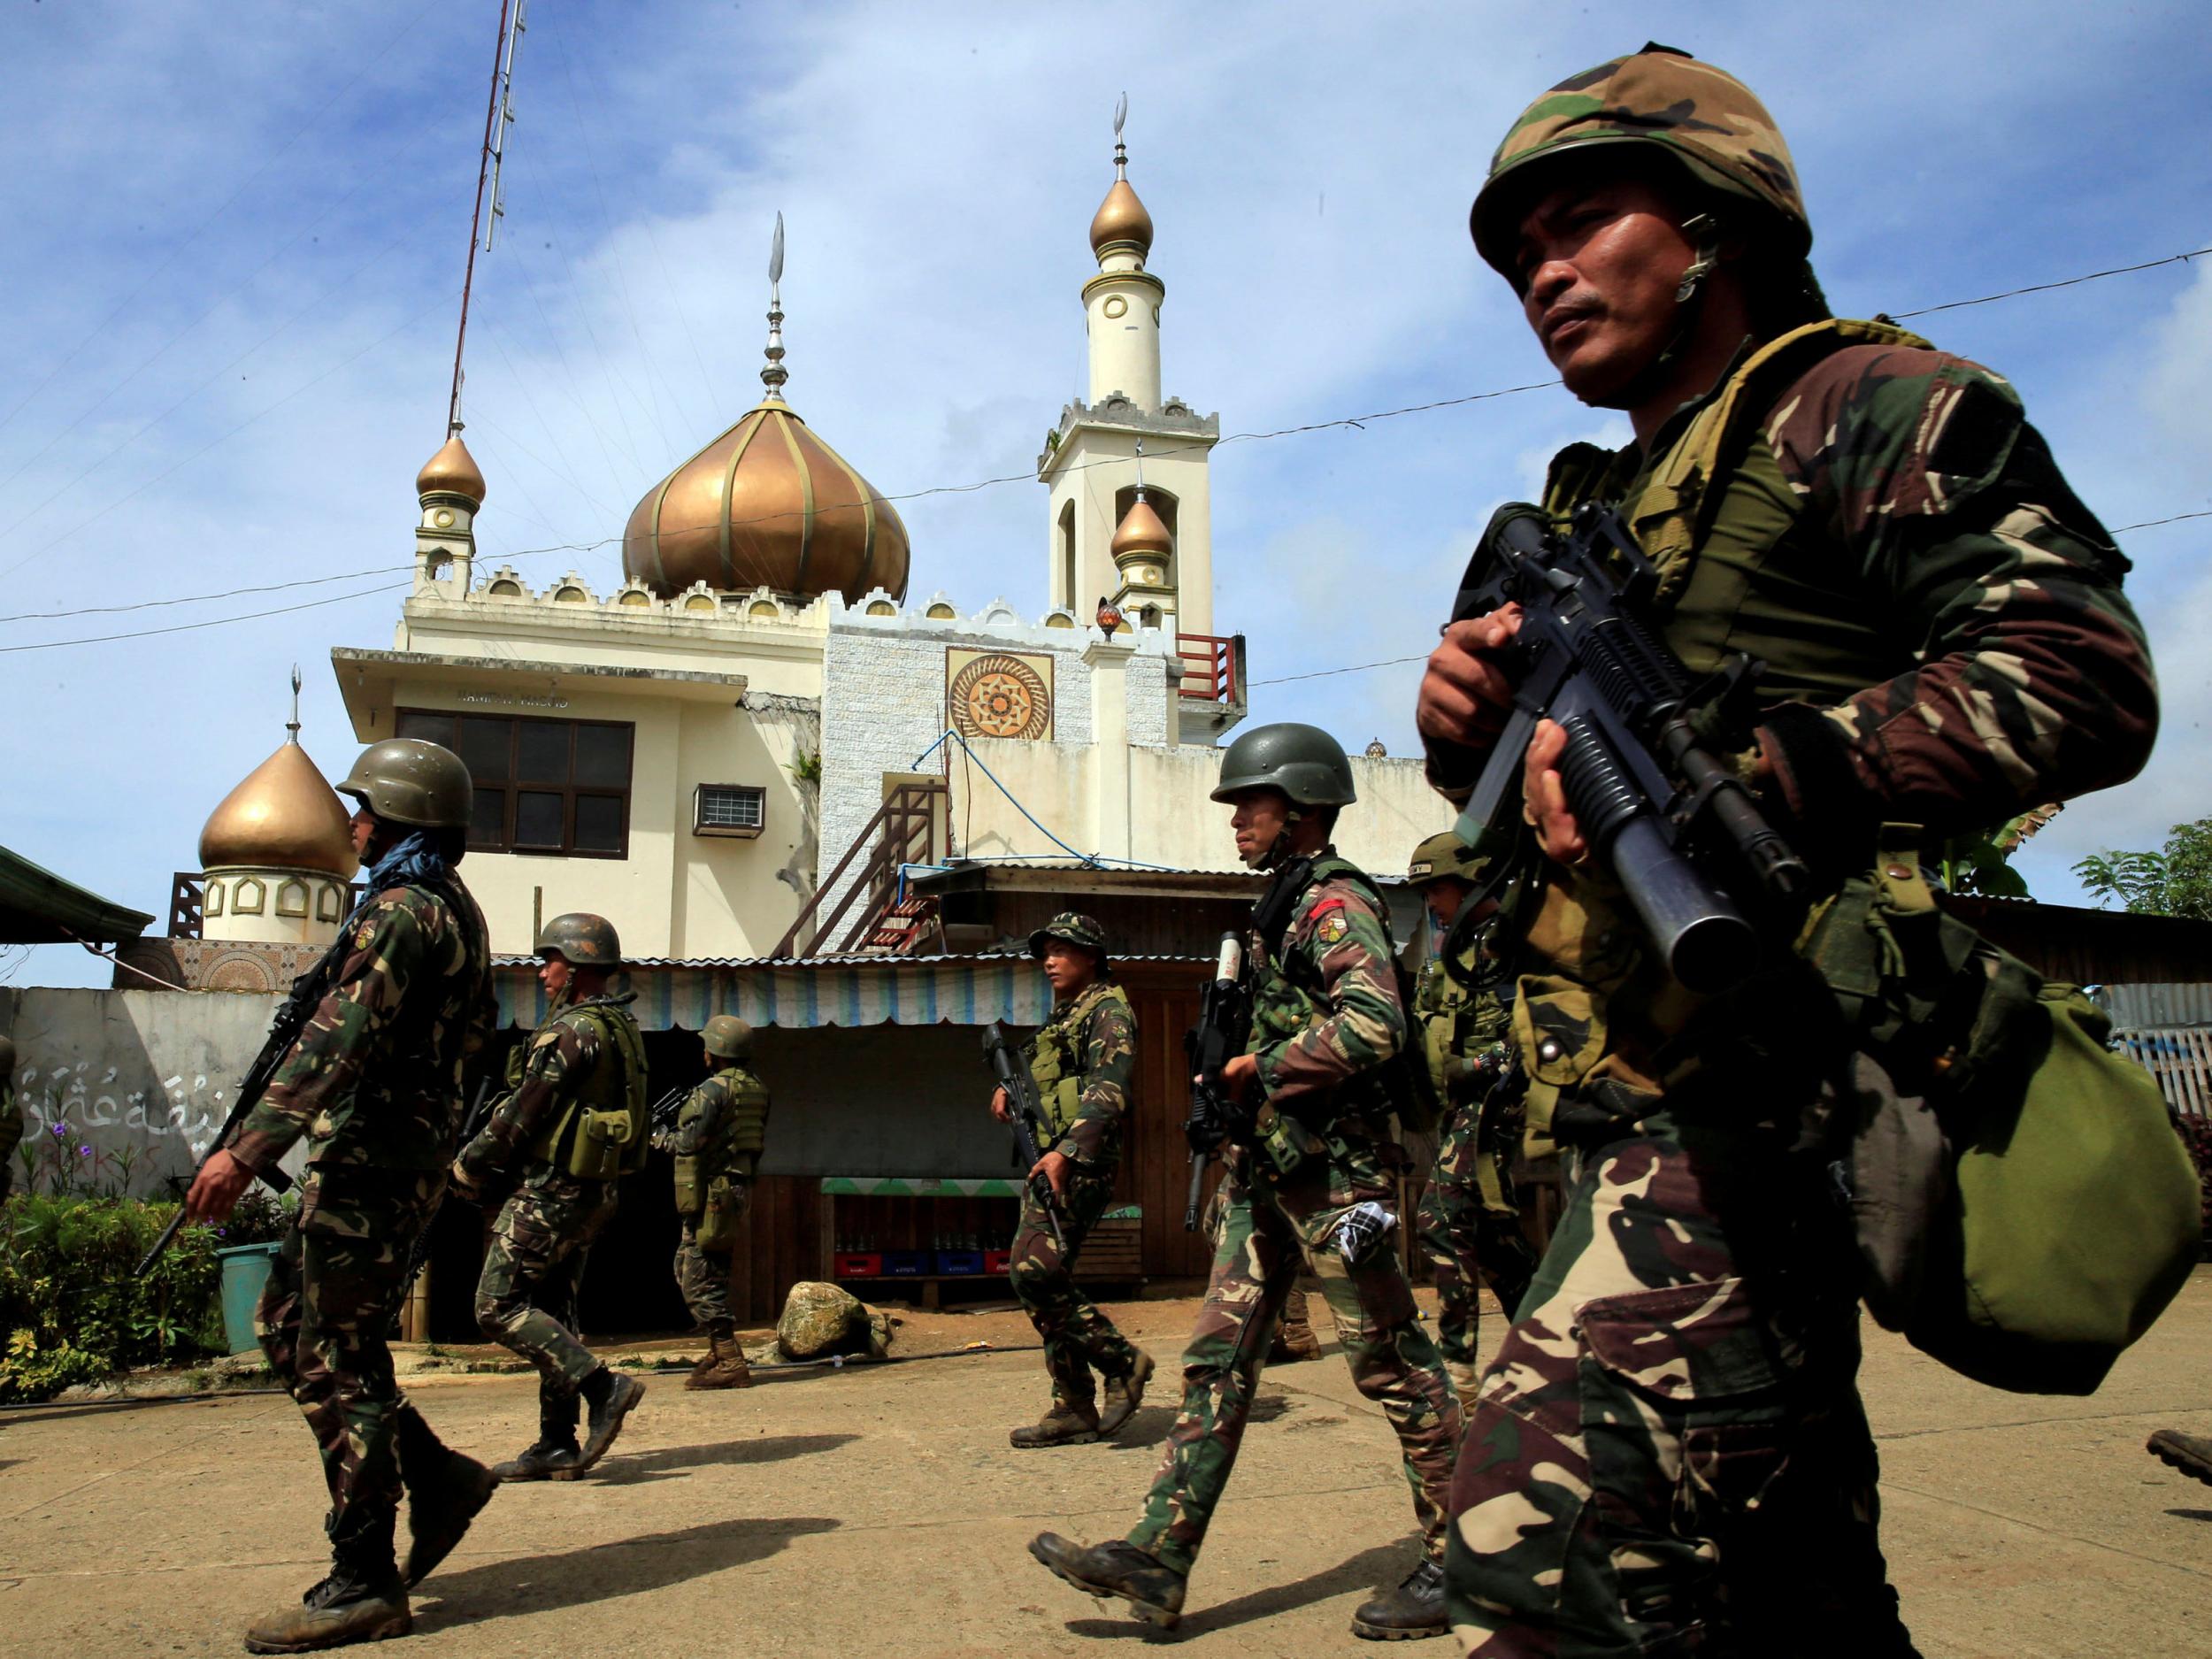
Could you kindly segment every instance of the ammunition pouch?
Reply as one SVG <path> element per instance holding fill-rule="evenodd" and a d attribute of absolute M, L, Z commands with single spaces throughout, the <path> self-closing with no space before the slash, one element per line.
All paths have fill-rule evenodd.
<path fill-rule="evenodd" d="M 708 1185 L 695 1235 L 699 1249 L 710 1252 L 728 1252 L 737 1244 L 748 1194 L 748 1186 L 726 1174 L 716 1176 Z"/>
<path fill-rule="evenodd" d="M 2047 980 L 1940 909 L 1918 867 L 1916 828 L 1886 826 L 1878 864 L 1850 881 L 1808 921 L 1798 948 L 1827 980 L 1854 1056 L 1831 1090 L 1832 1133 L 1840 1144 L 1870 1313 L 1962 1374 L 2019 1393 L 2088 1394 L 2177 1293 L 2199 1255 L 2200 1189 L 2156 1086 L 2141 1066 L 2106 1048 L 2109 1019 L 2074 987 Z"/>
<path fill-rule="evenodd" d="M 591 1072 L 579 1082 L 576 1099 L 532 1148 L 536 1157 L 575 1179 L 606 1181 L 643 1167 L 649 1149 L 648 1104 L 645 1096 L 645 1059 L 641 1038 L 633 1021 L 611 1018 L 595 1006 L 585 1005 L 563 1011 L 557 1018 L 588 1025 L 598 1041 L 598 1057 Z"/>

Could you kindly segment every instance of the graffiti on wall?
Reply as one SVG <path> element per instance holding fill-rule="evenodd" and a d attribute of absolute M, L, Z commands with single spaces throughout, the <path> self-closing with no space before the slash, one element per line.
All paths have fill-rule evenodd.
<path fill-rule="evenodd" d="M 229 1090 L 203 1074 L 168 1076 L 154 1088 L 127 1087 L 119 1066 L 84 1060 L 50 1067 L 27 1066 L 17 1072 L 17 1102 L 25 1118 L 26 1132 L 19 1151 L 28 1185 L 35 1188 L 128 1192 L 157 1184 L 162 1176 L 187 1171 L 207 1155 L 225 1118 Z"/>

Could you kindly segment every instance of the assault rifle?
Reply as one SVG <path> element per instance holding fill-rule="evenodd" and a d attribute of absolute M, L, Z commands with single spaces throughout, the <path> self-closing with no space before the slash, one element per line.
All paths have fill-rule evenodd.
<path fill-rule="evenodd" d="M 294 980 L 288 995 L 273 1014 L 263 1047 L 242 1079 L 230 1110 L 200 1168 L 217 1152 L 232 1145 L 248 1117 L 259 1103 L 279 1064 L 288 1056 L 320 999 L 341 954 L 351 949 L 350 933 L 342 927 L 338 940 L 314 965 Z M 134 1270 L 134 1278 L 143 1278 L 170 1246 L 188 1217 L 182 1202 Z M 281 1169 L 271 1168 L 258 1178 L 280 1196 L 290 1190 L 295 1183 Z"/>
<path fill-rule="evenodd" d="M 1202 991 L 1198 1022 L 1185 1033 L 1185 1048 L 1192 1076 L 1190 1112 L 1184 1127 L 1191 1151 L 1185 1232 L 1198 1232 L 1203 1171 L 1209 1156 L 1225 1142 L 1247 1137 L 1251 1130 L 1250 1115 L 1232 1098 L 1222 1082 L 1226 1064 L 1247 1050 L 1252 1016 L 1245 942 L 1236 932 L 1226 932 L 1220 939 L 1214 975 Z"/>
<path fill-rule="evenodd" d="M 649 1108 L 650 1133 L 656 1135 L 672 1133 L 676 1127 L 681 1107 L 697 1086 L 693 1084 L 683 1084 L 671 1089 Z"/>
<path fill-rule="evenodd" d="M 1590 503 L 1575 512 L 1570 534 L 1556 536 L 1541 509 L 1511 503 L 1499 510 L 1469 565 L 1453 610 L 1453 620 L 1471 619 L 1511 602 L 1521 609 L 1520 628 L 1503 653 L 1517 670 L 1513 711 L 1484 767 L 1456 829 L 1471 846 L 1484 829 L 1518 833 L 1525 752 L 1540 720 L 1550 718 L 1566 729 L 1567 745 L 1559 765 L 1568 803 L 1594 856 L 1614 873 L 1673 975 L 1691 990 L 1712 994 L 1739 984 L 1756 964 L 1759 931 L 1751 914 L 1784 909 L 1806 891 L 1808 872 L 1738 776 L 1709 749 L 1699 726 L 1746 726 L 1758 665 L 1740 655 L 1700 686 L 1647 623 L 1659 575 L 1616 509 Z M 1472 941 L 1474 911 L 1496 888 L 1489 885 L 1463 904 L 1448 948 L 1455 959 Z"/>
<path fill-rule="evenodd" d="M 1018 1156 L 1025 1172 L 1034 1171 L 1041 1157 L 1038 1131 L 1050 1129 L 1032 1076 L 1013 1053 L 1003 1021 L 994 1020 L 984 1029 L 984 1058 L 1013 1109 L 1011 1126 Z M 1048 1181 L 1025 1173 L 1025 1182 L 1032 1183 L 1064 1263 L 1070 1254 L 1058 1216 L 1059 1203 Z"/>

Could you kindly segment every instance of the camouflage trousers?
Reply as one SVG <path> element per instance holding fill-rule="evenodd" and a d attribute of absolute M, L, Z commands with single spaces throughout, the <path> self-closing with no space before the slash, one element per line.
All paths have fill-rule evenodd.
<path fill-rule="evenodd" d="M 1070 1172 L 1068 1188 L 1057 1219 L 1069 1249 L 1063 1258 L 1033 1187 L 1025 1191 L 1008 1266 L 1011 1288 L 1041 1337 L 1056 1402 L 1074 1405 L 1094 1404 L 1096 1393 L 1093 1373 L 1114 1378 L 1127 1374 L 1135 1363 L 1135 1350 L 1102 1310 L 1075 1284 L 1071 1273 L 1084 1241 L 1110 1200 L 1111 1170 L 1100 1173 Z"/>
<path fill-rule="evenodd" d="M 1302 1264 L 1318 1279 L 1359 1392 L 1380 1405 L 1397 1436 L 1426 1555 L 1442 1555 L 1452 1460 L 1461 1432 L 1461 1409 L 1432 1340 L 1422 1328 L 1393 1237 L 1377 1245 L 1357 1263 L 1348 1263 L 1333 1246 L 1333 1231 L 1348 1208 L 1370 1199 L 1395 1208 L 1395 1185 L 1383 1174 L 1373 1148 L 1332 1140 L 1327 1156 L 1309 1156 L 1287 1177 L 1241 1150 L 1233 1151 L 1223 1187 L 1226 1195 L 1209 1288 L 1184 1359 L 1185 1394 L 1140 1521 L 1127 1540 L 1179 1571 L 1190 1571 L 1234 1463 L 1268 1348 Z"/>
<path fill-rule="evenodd" d="M 1440 1127 L 1436 1161 L 1419 1207 L 1417 1240 L 1439 1294 L 1437 1346 L 1448 1364 L 1476 1365 L 1479 1304 L 1477 1274 L 1488 1283 L 1509 1320 L 1536 1271 L 1536 1255 L 1522 1231 L 1511 1170 L 1514 1135 L 1501 1134 L 1485 1118 L 1480 1101 L 1455 1106 Z"/>
<path fill-rule="evenodd" d="M 1912 1655 L 1878 1544 L 1877 1456 L 1855 1384 L 1859 1358 L 1855 1258 L 1819 1161 L 1790 1152 L 1780 1133 L 1678 1122 L 1657 1114 L 1566 1155 L 1570 1193 L 1559 1227 L 1471 1410 L 1453 1484 L 1447 1594 L 1455 1632 L 1479 1659 L 1594 1659 L 1629 1655 L 1850 1655 L 1857 1659 Z"/>
<path fill-rule="evenodd" d="M 302 1206 L 280 1245 L 256 1314 L 256 1333 L 273 1371 L 298 1404 L 319 1447 L 331 1506 L 325 1525 L 339 1555 L 366 1553 L 371 1569 L 389 1566 L 390 1538 L 407 1460 L 442 1455 L 445 1448 L 396 1386 L 388 1336 L 404 1292 L 403 1271 L 412 1242 L 434 1211 L 444 1185 L 444 1171 L 401 1171 L 348 1167 L 312 1171 L 302 1188 Z"/>
<path fill-rule="evenodd" d="M 699 1216 L 683 1216 L 673 1265 L 678 1286 L 694 1321 L 710 1333 L 726 1335 L 735 1329 L 729 1298 L 733 1256 L 731 1249 L 703 1250 L 698 1242 Z"/>
<path fill-rule="evenodd" d="M 488 1337 L 534 1363 L 540 1371 L 541 1429 L 556 1439 L 572 1429 L 580 1416 L 576 1390 L 601 1364 L 576 1335 L 578 1296 L 590 1243 L 617 1210 L 617 1184 L 575 1179 L 540 1164 L 503 1206 L 494 1225 L 475 1296 L 474 1310 L 480 1327 Z"/>

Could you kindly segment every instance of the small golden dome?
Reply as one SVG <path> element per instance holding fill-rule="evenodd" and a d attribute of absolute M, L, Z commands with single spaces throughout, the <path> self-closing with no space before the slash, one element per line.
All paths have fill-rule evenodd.
<path fill-rule="evenodd" d="M 296 741 L 289 739 L 225 796 L 205 823 L 198 844 L 202 870 L 247 866 L 319 872 L 349 879 L 357 868 L 346 806 Z"/>
<path fill-rule="evenodd" d="M 486 480 L 457 431 L 421 469 L 417 480 L 419 496 L 426 497 L 435 493 L 461 495 L 480 508 L 486 497 Z"/>
<path fill-rule="evenodd" d="M 810 598 L 833 590 L 853 603 L 877 588 L 902 601 L 908 583 L 910 552 L 907 532 L 892 504 L 773 395 L 680 466 L 639 501 L 624 536 L 624 572 L 666 600 L 701 581 L 719 591 L 749 593 L 763 586 L 782 594 Z"/>
<path fill-rule="evenodd" d="M 1094 255 L 1102 257 L 1109 246 L 1118 243 L 1133 245 L 1140 257 L 1148 254 L 1154 234 L 1153 220 L 1125 178 L 1118 178 L 1097 211 L 1090 228 L 1090 244 Z"/>
<path fill-rule="evenodd" d="M 1172 551 L 1172 541 L 1167 527 L 1141 491 L 1131 503 L 1110 542 L 1110 552 L 1117 560 L 1130 555 L 1148 554 L 1164 557 Z"/>

